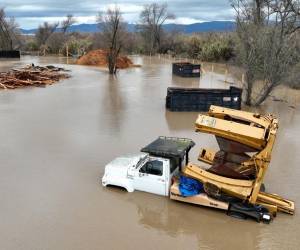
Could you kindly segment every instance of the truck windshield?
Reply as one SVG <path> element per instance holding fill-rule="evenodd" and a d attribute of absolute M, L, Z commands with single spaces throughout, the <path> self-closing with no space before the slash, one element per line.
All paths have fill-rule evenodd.
<path fill-rule="evenodd" d="M 162 176 L 163 174 L 163 162 L 162 162 L 158 160 L 151 160 L 147 162 L 140 170 L 141 173 L 145 173 L 153 175 Z"/>

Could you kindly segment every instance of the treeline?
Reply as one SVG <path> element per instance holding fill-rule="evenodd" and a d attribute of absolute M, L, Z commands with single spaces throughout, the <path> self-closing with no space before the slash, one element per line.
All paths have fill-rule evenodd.
<path fill-rule="evenodd" d="M 137 32 L 126 34 L 126 41 L 122 49 L 122 52 L 128 54 L 135 54 L 154 55 L 158 53 L 163 54 L 169 54 L 173 56 L 202 60 L 203 61 L 227 61 L 234 58 L 236 42 L 234 33 L 202 33 L 189 35 L 176 31 L 172 32 L 165 32 L 162 41 L 160 49 L 156 53 L 152 53 L 147 49 L 147 44 L 143 43 L 143 37 Z M 101 38 L 101 33 L 97 33 L 93 34 L 73 32 L 67 34 L 68 37 L 67 44 L 62 33 L 56 32 L 47 41 L 46 46 L 40 47 L 34 36 L 24 36 L 22 48 L 23 51 L 40 51 L 42 56 L 45 50 L 46 54 L 61 54 L 66 55 L 67 45 L 70 55 L 84 53 L 94 49 L 101 49 L 105 48 L 105 43 Z"/>
<path fill-rule="evenodd" d="M 235 50 L 236 42 L 234 33 L 201 33 L 190 35 L 183 34 L 174 32 L 170 32 L 165 34 L 165 38 L 161 49 L 161 53 L 168 53 L 174 56 L 188 57 L 188 58 L 201 60 L 202 61 L 211 61 L 215 62 L 222 61 L 228 61 L 234 58 L 235 54 Z"/>
<path fill-rule="evenodd" d="M 39 51 L 40 55 L 52 54 L 75 55 L 79 55 L 94 49 L 107 48 L 108 42 L 106 38 L 110 35 L 106 31 L 111 29 L 113 14 L 118 13 L 119 23 L 117 32 L 119 36 L 118 40 L 121 45 L 121 53 L 136 54 L 154 55 L 158 53 L 163 54 L 169 54 L 173 56 L 179 56 L 208 61 L 228 61 L 234 57 L 235 39 L 233 33 L 201 33 L 190 35 L 185 34 L 178 30 L 167 31 L 163 29 L 163 24 L 167 21 L 176 18 L 173 14 L 169 12 L 166 4 L 161 4 L 153 3 L 144 6 L 144 8 L 140 15 L 139 24 L 134 32 L 128 32 L 126 28 L 126 24 L 122 17 L 121 10 L 117 8 L 112 10 L 108 9 L 106 14 L 100 13 L 95 21 L 98 22 L 99 32 L 90 34 L 74 32 L 68 32 L 71 25 L 77 22 L 73 15 L 68 15 L 62 23 L 55 23 L 51 24 L 46 22 L 39 26 L 34 36 L 23 36 L 22 50 L 27 51 Z"/>

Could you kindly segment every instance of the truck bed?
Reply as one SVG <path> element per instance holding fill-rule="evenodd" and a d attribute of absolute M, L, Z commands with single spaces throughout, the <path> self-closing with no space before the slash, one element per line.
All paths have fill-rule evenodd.
<path fill-rule="evenodd" d="M 197 195 L 189 197 L 185 197 L 180 194 L 179 186 L 179 182 L 177 181 L 175 181 L 170 190 L 170 199 L 188 203 L 190 203 L 203 206 L 212 207 L 224 210 L 228 210 L 229 204 L 225 202 L 219 201 L 210 197 L 205 193 L 201 193 Z"/>

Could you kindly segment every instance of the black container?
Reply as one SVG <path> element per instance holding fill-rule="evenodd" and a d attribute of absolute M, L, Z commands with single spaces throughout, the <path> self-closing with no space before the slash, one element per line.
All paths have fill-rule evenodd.
<path fill-rule="evenodd" d="M 240 110 L 241 108 L 242 89 L 234 87 L 230 87 L 229 89 L 211 89 L 189 88 L 177 88 L 169 87 L 167 91 L 166 104 L 166 108 L 172 111 L 198 111 L 207 112 L 211 105 L 215 105 L 235 109 Z"/>
<path fill-rule="evenodd" d="M 185 62 L 179 62 L 177 63 L 173 63 L 172 70 L 173 74 L 183 77 L 200 77 L 201 67 L 201 65 L 199 64 L 193 64 Z"/>
<path fill-rule="evenodd" d="M 20 51 L 16 50 L 0 50 L 0 58 L 20 58 Z"/>

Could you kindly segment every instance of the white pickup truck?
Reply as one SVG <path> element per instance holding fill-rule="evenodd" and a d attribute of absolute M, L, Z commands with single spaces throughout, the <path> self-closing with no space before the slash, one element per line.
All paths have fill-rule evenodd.
<path fill-rule="evenodd" d="M 181 168 L 188 160 L 188 154 L 191 148 L 195 145 L 191 139 L 163 137 L 159 137 L 158 139 L 142 149 L 142 153 L 134 155 L 121 157 L 116 158 L 105 167 L 105 173 L 102 179 L 103 186 L 111 185 L 118 186 L 125 188 L 128 192 L 132 192 L 136 190 L 143 191 L 165 196 L 169 196 L 172 182 L 172 178 L 174 175 L 178 175 Z"/>
<path fill-rule="evenodd" d="M 227 211 L 228 215 L 241 218 L 252 218 L 258 221 L 270 222 L 271 218 L 267 211 L 263 210 L 261 207 L 244 204 L 243 202 L 218 199 L 213 198 L 209 196 L 203 191 L 196 195 L 190 196 L 183 196 L 180 191 L 178 179 L 176 176 L 180 174 L 181 168 L 188 164 L 188 153 L 195 144 L 192 140 L 183 138 L 159 137 L 159 138 L 141 150 L 141 153 L 135 155 L 119 157 L 115 159 L 105 166 L 105 172 L 102 181 L 102 186 L 118 186 L 124 188 L 129 192 L 137 190 L 170 197 L 170 199 L 204 206 L 216 208 Z"/>

